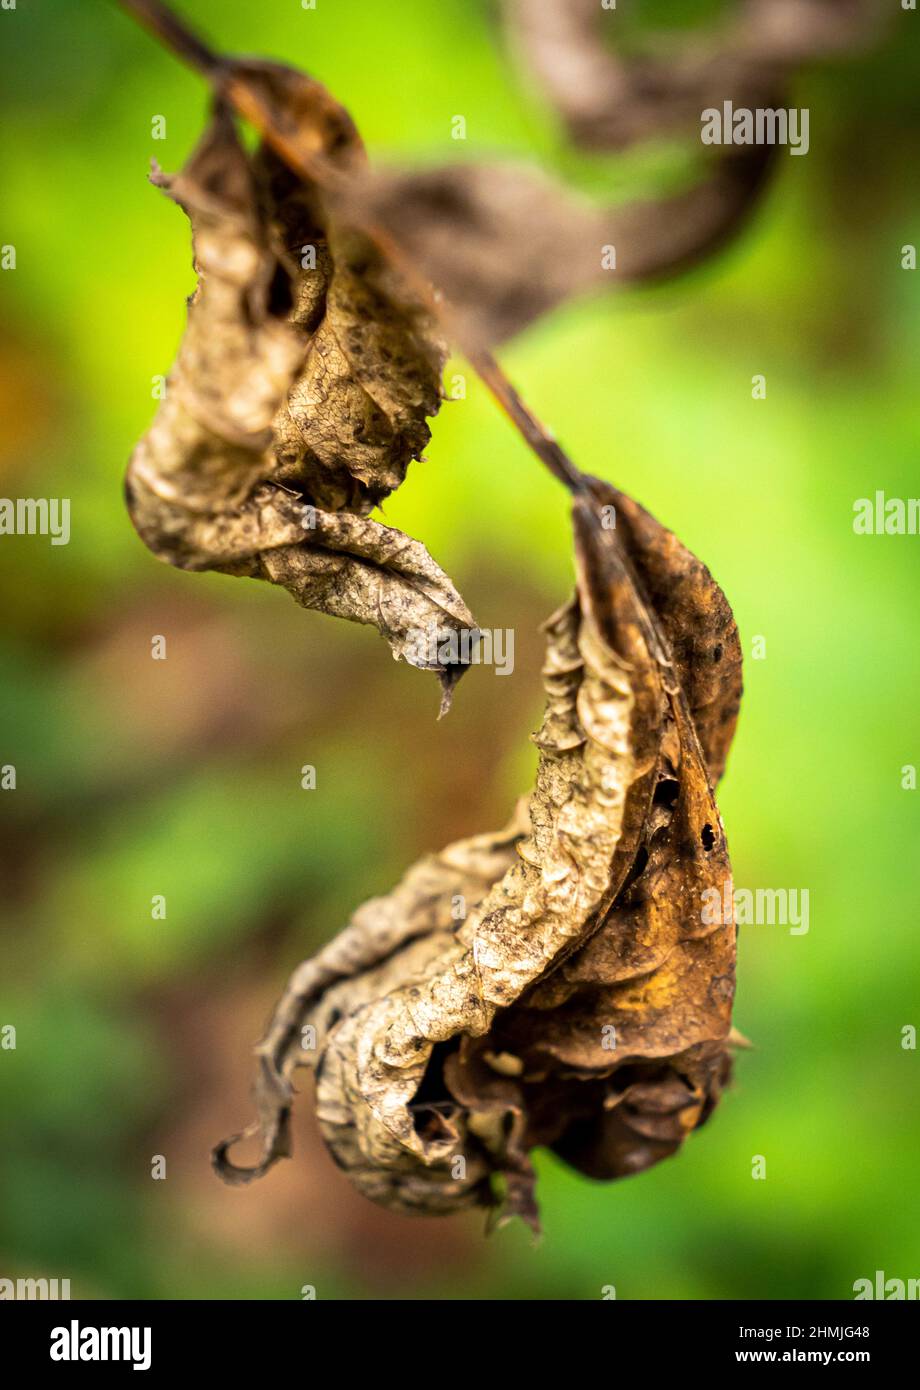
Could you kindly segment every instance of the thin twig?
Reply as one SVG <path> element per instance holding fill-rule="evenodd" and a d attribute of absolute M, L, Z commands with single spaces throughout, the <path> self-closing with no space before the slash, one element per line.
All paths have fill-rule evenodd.
<path fill-rule="evenodd" d="M 277 126 L 274 114 L 259 92 L 180 20 L 161 0 L 117 0 L 122 8 L 176 55 L 204 77 L 219 95 L 250 123 L 295 174 L 334 193 L 340 193 L 348 186 L 349 178 L 318 153 L 309 153 L 294 145 L 289 136 Z M 361 229 L 410 284 L 460 348 L 528 446 L 560 482 L 574 492 L 584 491 L 587 481 L 576 466 L 527 406 L 491 352 L 465 341 L 445 296 L 437 293 L 390 234 L 369 220 L 361 217 Z"/>
<path fill-rule="evenodd" d="M 573 492 L 582 492 L 586 486 L 585 477 L 525 403 L 491 352 L 481 349 L 467 348 L 466 354 L 472 366 L 532 450 L 558 479 Z"/>
<path fill-rule="evenodd" d="M 222 64 L 221 58 L 212 50 L 177 16 L 158 0 L 119 0 L 123 8 L 157 38 L 198 71 L 209 78 L 213 77 Z"/>

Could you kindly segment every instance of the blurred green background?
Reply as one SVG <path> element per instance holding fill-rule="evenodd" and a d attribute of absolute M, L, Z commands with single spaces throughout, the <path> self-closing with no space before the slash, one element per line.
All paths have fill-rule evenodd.
<path fill-rule="evenodd" d="M 163 567 L 136 540 L 120 497 L 125 459 L 155 410 L 150 381 L 170 369 L 193 282 L 185 217 L 145 181 L 150 157 L 175 170 L 194 143 L 206 110 L 203 85 L 109 3 L 26 0 L 1 14 L 0 242 L 17 246 L 17 269 L 1 274 L 0 494 L 72 498 L 70 546 L 31 536 L 0 539 L 3 612 L 0 762 L 16 764 L 18 789 L 0 792 L 3 831 L 1 1023 L 17 1027 L 17 1050 L 0 1052 L 0 1276 L 70 1277 L 74 1297 L 296 1297 L 311 1283 L 320 1298 L 596 1298 L 612 1282 L 620 1298 L 851 1297 L 855 1278 L 920 1276 L 918 1053 L 901 1048 L 901 1028 L 919 1023 L 918 792 L 901 788 L 901 767 L 920 762 L 917 538 L 853 535 L 854 499 L 918 494 L 919 275 L 901 268 L 901 245 L 920 242 L 918 17 L 893 4 L 892 34 L 879 48 L 802 75 L 794 99 L 811 110 L 811 154 L 778 160 L 778 175 L 747 233 L 724 255 L 675 285 L 566 307 L 503 351 L 510 374 L 581 465 L 632 492 L 704 558 L 733 602 L 748 659 L 742 719 L 721 798 L 739 886 L 809 888 L 811 931 L 756 925 L 741 932 L 736 1024 L 755 1042 L 715 1118 L 674 1158 L 634 1180 L 599 1186 L 538 1155 L 544 1236 L 537 1247 L 522 1227 L 484 1239 L 479 1216 L 423 1221 L 390 1215 L 357 1196 L 321 1146 L 305 1095 L 296 1117 L 296 1156 L 250 1189 L 228 1190 L 210 1174 L 209 1145 L 250 1118 L 250 1049 L 291 967 L 331 935 L 365 896 L 387 889 L 421 851 L 501 822 L 534 767 L 527 736 L 540 715 L 538 626 L 572 583 L 565 502 L 460 360 L 468 394 L 438 417 L 426 462 L 415 464 L 385 518 L 424 538 L 485 626 L 516 629 L 514 675 L 474 668 L 439 725 L 435 681 L 394 662 L 374 632 L 308 613 L 268 586 Z M 645 192 L 687 156 L 671 147 L 592 162 L 574 154 L 504 52 L 492 7 L 484 3 L 264 0 L 259 5 L 186 0 L 181 11 L 223 48 L 275 57 L 312 70 L 349 106 L 377 159 L 533 158 L 587 188 Z M 626 6 L 634 23 L 699 20 L 713 5 Z M 317 791 L 300 790 L 301 764 L 317 765 Z M 167 635 L 167 661 L 150 660 L 152 635 Z M 467 143 L 449 139 L 453 115 L 467 117 Z M 167 919 L 151 921 L 151 895 L 166 895 Z M 167 140 L 151 140 L 152 116 L 166 116 Z M 151 1180 L 154 1154 L 166 1156 L 167 1180 Z M 767 399 L 751 399 L 755 373 L 766 375 Z M 751 1179 L 753 1156 L 766 1157 L 766 1181 Z M 750 660 L 754 637 L 766 638 L 766 659 Z"/>

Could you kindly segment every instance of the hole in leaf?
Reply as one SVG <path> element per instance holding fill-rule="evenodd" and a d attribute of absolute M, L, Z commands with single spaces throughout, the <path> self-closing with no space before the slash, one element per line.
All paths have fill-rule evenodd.
<path fill-rule="evenodd" d="M 292 288 L 290 278 L 285 268 L 279 263 L 275 268 L 268 292 L 267 303 L 268 312 L 272 316 L 278 318 L 286 317 L 289 313 L 293 304 Z"/>
<path fill-rule="evenodd" d="M 643 843 L 639 848 L 630 871 L 624 883 L 624 889 L 637 880 L 644 871 L 648 863 L 649 857 L 649 851 Z"/>
<path fill-rule="evenodd" d="M 657 783 L 653 797 L 653 803 L 670 809 L 674 807 L 679 791 L 679 782 L 672 778 L 663 778 Z"/>

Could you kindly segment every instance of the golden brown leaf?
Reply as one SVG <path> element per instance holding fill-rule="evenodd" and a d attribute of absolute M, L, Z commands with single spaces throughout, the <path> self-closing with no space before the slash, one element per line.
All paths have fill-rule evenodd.
<path fill-rule="evenodd" d="M 263 1155 L 254 1169 L 232 1168 L 225 1144 L 215 1154 L 219 1172 L 235 1182 L 259 1174 L 287 1150 L 292 1072 L 300 1065 L 315 1066 L 320 1126 L 337 1160 L 368 1197 L 403 1210 L 432 1212 L 494 1202 L 493 1177 L 504 1179 L 506 1208 L 536 1223 L 529 1151 L 544 1144 L 594 1176 L 625 1176 L 668 1154 L 709 1114 L 727 1077 L 734 971 L 734 923 L 705 924 L 703 890 L 731 880 L 727 851 L 707 765 L 720 768 L 733 730 L 740 693 L 740 651 L 731 614 L 707 570 L 644 511 L 607 485 L 588 480 L 574 503 L 578 593 L 547 625 L 546 712 L 535 741 L 541 754 L 525 826 L 519 819 L 500 836 L 461 842 L 417 865 L 391 895 L 366 904 L 332 945 L 297 970 L 261 1047 L 257 1094 Z M 458 900 L 463 902 L 463 921 L 451 920 Z M 316 1050 L 300 1047 L 304 1027 Z"/>

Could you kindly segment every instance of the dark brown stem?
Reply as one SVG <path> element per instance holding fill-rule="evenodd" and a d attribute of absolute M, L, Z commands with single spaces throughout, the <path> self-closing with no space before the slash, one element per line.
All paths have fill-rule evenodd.
<path fill-rule="evenodd" d="M 210 79 L 217 76 L 222 66 L 222 59 L 189 29 L 187 25 L 159 0 L 118 0 L 122 8 L 184 61 Z"/>
<path fill-rule="evenodd" d="M 470 348 L 466 355 L 479 376 L 532 450 L 550 470 L 554 476 L 573 492 L 585 490 L 587 480 L 553 437 L 532 413 L 492 354 L 486 350 Z"/>

